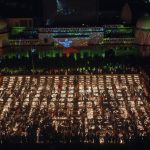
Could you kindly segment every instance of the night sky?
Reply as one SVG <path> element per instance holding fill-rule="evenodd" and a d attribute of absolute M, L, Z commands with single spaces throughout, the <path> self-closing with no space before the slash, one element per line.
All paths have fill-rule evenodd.
<path fill-rule="evenodd" d="M 43 18 L 44 20 L 49 19 L 51 23 L 52 22 L 62 23 L 63 21 L 67 23 L 70 22 L 91 22 L 95 23 L 100 16 L 100 15 L 108 13 L 113 14 L 113 13 L 117 16 L 121 11 L 123 6 L 127 0 L 18 0 L 0 0 L 0 16 L 4 18 L 9 17 L 30 17 L 42 19 Z M 137 18 L 143 15 L 144 13 L 149 12 L 150 14 L 150 2 L 146 4 L 146 0 L 128 0 L 133 13 Z"/>

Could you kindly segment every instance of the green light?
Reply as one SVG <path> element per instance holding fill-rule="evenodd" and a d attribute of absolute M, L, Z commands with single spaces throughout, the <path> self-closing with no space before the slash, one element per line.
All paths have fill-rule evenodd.
<path fill-rule="evenodd" d="M 16 35 L 25 31 L 26 27 L 12 27 L 11 32 L 12 35 Z"/>
<path fill-rule="evenodd" d="M 61 52 L 59 52 L 59 57 L 62 57 L 63 55 L 63 53 Z"/>
<path fill-rule="evenodd" d="M 84 57 L 84 53 L 82 51 L 80 56 L 82 60 Z"/>
<path fill-rule="evenodd" d="M 77 60 L 77 55 L 78 54 L 74 53 L 74 58 L 76 62 Z"/>
<path fill-rule="evenodd" d="M 90 57 L 91 53 L 90 55 L 90 51 L 88 51 L 88 57 Z"/>
<path fill-rule="evenodd" d="M 93 58 L 95 56 L 94 52 L 91 52 L 91 57 Z"/>
<path fill-rule="evenodd" d="M 52 53 L 52 57 L 55 58 L 56 56 L 56 54 L 54 50 Z"/>

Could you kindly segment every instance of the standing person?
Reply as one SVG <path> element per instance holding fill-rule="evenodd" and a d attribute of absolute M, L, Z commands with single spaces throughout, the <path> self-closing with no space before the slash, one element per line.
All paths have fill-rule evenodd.
<path fill-rule="evenodd" d="M 40 128 L 38 128 L 36 132 L 36 143 L 40 143 Z"/>
<path fill-rule="evenodd" d="M 0 144 L 3 144 L 3 134 L 1 129 L 0 136 Z"/>

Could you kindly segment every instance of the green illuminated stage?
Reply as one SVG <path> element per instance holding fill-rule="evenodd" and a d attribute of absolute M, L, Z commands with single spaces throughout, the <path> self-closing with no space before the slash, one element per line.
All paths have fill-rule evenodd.
<path fill-rule="evenodd" d="M 34 72 L 43 73 L 47 72 L 50 69 L 67 69 L 76 68 L 79 72 L 88 70 L 91 71 L 96 70 L 96 68 L 101 66 L 104 70 L 106 69 L 116 68 L 128 65 L 135 66 L 135 64 L 137 64 L 141 65 L 141 62 L 145 63 L 146 65 L 149 61 L 150 51 L 150 47 L 139 47 L 135 45 L 103 45 L 99 46 L 95 46 L 78 48 L 67 48 L 45 47 L 16 47 L 1 49 L 0 52 L 0 72 L 3 74 L 10 74 L 8 73 L 15 74 L 30 74 Z"/>
<path fill-rule="evenodd" d="M 69 48 L 67 49 L 51 47 L 37 47 L 35 48 L 38 54 L 38 57 L 41 59 L 45 57 L 51 58 L 67 56 L 68 58 L 70 55 L 74 55 L 74 57 L 79 57 L 84 58 L 84 56 L 91 57 L 96 57 L 96 56 L 100 57 L 104 57 L 106 51 L 108 50 L 112 50 L 115 52 L 115 56 L 126 56 L 130 55 L 137 56 L 141 55 L 140 49 L 138 46 L 134 46 L 128 45 L 129 46 L 113 45 L 109 45 L 109 46 L 104 45 L 102 46 L 93 47 L 79 48 Z M 16 57 L 19 55 L 19 57 L 24 57 L 28 58 L 30 53 L 32 49 L 32 47 L 18 47 L 14 48 L 9 48 L 4 50 L 4 49 L 0 51 L 0 57 L 2 58 L 7 57 L 11 59 L 11 58 Z"/>

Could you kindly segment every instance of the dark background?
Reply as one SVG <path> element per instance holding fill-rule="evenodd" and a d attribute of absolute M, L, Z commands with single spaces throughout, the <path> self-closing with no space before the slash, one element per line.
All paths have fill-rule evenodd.
<path fill-rule="evenodd" d="M 64 7 L 63 11 L 58 11 L 57 8 L 57 0 L 0 0 L 0 15 L 2 18 L 13 17 L 33 17 L 35 21 L 36 21 L 40 24 L 55 25 L 59 25 L 61 24 L 62 26 L 68 24 L 72 25 L 72 24 L 76 25 L 77 24 L 91 24 L 118 23 L 120 15 L 122 8 L 126 2 L 127 1 L 128 1 L 132 11 L 134 18 L 135 21 L 146 12 L 150 13 L 150 4 L 149 0 L 59 0 L 59 1 Z"/>

